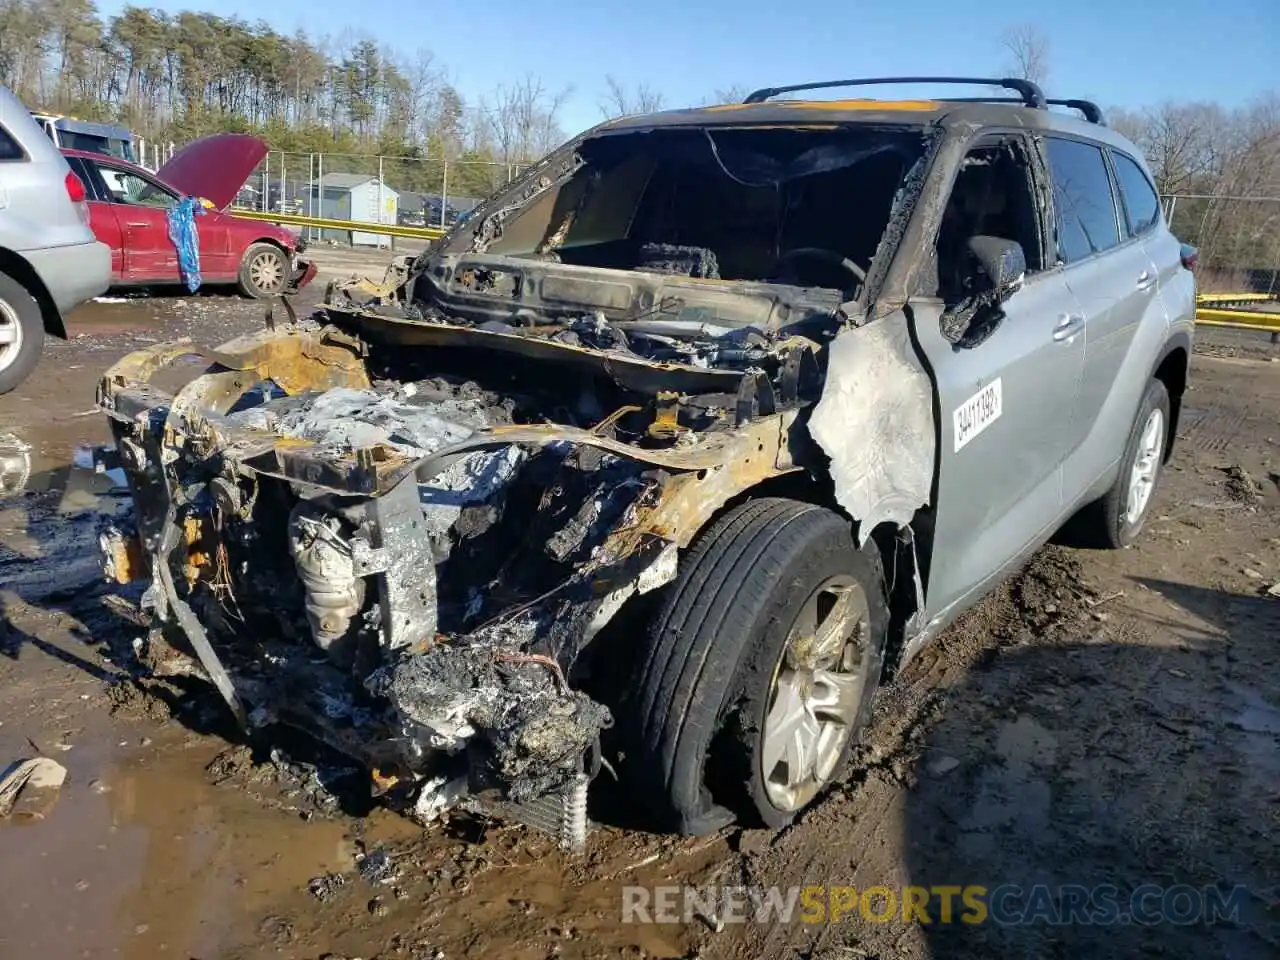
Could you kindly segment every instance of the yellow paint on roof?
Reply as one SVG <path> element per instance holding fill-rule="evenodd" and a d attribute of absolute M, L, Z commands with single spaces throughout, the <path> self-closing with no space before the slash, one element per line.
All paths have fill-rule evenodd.
<path fill-rule="evenodd" d="M 940 108 L 939 102 L 931 100 L 881 100 L 860 98 L 841 100 L 809 100 L 767 101 L 763 103 L 741 103 L 712 106 L 703 108 L 708 111 L 730 111 L 760 107 L 779 107 L 791 109 L 844 111 L 859 110 L 882 111 L 933 111 Z"/>

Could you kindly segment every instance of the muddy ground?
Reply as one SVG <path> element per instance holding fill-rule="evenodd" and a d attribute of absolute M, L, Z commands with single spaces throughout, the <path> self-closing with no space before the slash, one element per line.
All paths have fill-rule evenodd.
<path fill-rule="evenodd" d="M 0 824 L 0 958 L 255 958 L 832 958 L 1165 956 L 1244 958 L 1280 956 L 1280 598 L 1267 595 L 1280 576 L 1280 350 L 1256 339 L 1206 338 L 1197 354 L 1178 451 L 1139 546 L 1118 554 L 1050 545 L 883 690 L 867 740 L 841 785 L 794 826 L 777 834 L 731 829 L 710 838 L 680 839 L 644 832 L 644 813 L 606 791 L 592 811 L 602 821 L 583 860 L 568 859 L 536 832 L 459 816 L 430 834 L 364 800 L 360 778 L 297 742 L 242 745 L 211 696 L 178 680 L 143 693 L 127 679 L 133 644 L 147 633 L 132 613 L 132 595 L 107 589 L 98 579 L 95 526 L 125 504 L 109 478 L 72 467 L 76 445 L 106 440 L 103 418 L 90 412 L 97 375 L 124 351 L 182 334 L 215 343 L 262 323 L 258 304 L 210 294 L 91 305 L 73 317 L 75 340 L 52 344 L 32 381 L 0 401 L 0 430 L 31 445 L 29 468 L 0 452 L 8 492 L 0 495 L 0 764 L 41 751 L 67 765 L 69 778 L 47 820 Z M 851 913 L 838 923 L 728 923 L 712 915 L 672 924 L 622 923 L 623 886 L 686 884 L 806 886 L 1112 885 L 1126 894 L 1143 884 L 1238 890 L 1236 919 L 1212 924 L 1015 925 L 870 921 Z M 330 272 L 343 274 L 363 261 L 327 255 Z"/>

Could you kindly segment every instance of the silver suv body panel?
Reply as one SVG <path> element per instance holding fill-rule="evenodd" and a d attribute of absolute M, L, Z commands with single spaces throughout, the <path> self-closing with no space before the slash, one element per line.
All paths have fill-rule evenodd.
<path fill-rule="evenodd" d="M 30 292 L 40 302 L 46 293 L 58 323 L 51 333 L 62 334 L 60 314 L 107 289 L 110 275 L 110 254 L 108 248 L 96 240 L 88 224 L 83 221 L 68 196 L 65 180 L 70 168 L 56 146 L 46 136 L 24 106 L 10 91 L 0 86 L 0 136 L 4 136 L 9 159 L 0 160 L 0 253 L 20 260 L 34 272 L 41 288 Z"/>

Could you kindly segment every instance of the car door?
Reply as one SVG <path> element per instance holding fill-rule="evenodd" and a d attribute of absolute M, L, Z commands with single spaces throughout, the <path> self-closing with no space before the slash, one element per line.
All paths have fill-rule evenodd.
<path fill-rule="evenodd" d="M 85 163 L 95 167 L 118 222 L 122 235 L 122 280 L 128 283 L 176 283 L 180 280 L 176 249 L 168 237 L 167 210 L 178 200 L 174 194 L 132 169 L 103 160 L 85 159 Z"/>
<path fill-rule="evenodd" d="M 1064 262 L 1066 282 L 1079 303 L 1083 318 L 1084 366 L 1081 388 L 1072 416 L 1072 446 L 1063 467 L 1064 498 L 1070 506 L 1092 497 L 1100 480 L 1120 457 L 1138 399 L 1131 382 L 1147 379 L 1120 376 L 1143 321 L 1163 330 L 1166 324 L 1163 306 L 1158 297 L 1156 269 L 1139 237 L 1130 231 L 1115 187 L 1108 158 L 1102 145 L 1080 139 L 1052 135 L 1045 139 L 1045 154 L 1054 184 L 1054 208 L 1060 256 Z"/>
<path fill-rule="evenodd" d="M 237 237 L 238 229 L 245 221 L 239 221 L 225 213 L 206 207 L 195 219 L 199 244 L 199 253 L 202 278 L 207 282 L 230 282 L 237 278 L 245 243 Z"/>
<path fill-rule="evenodd" d="M 124 239 L 122 230 L 113 205 L 94 164 L 77 156 L 66 156 L 68 163 L 85 186 L 90 214 L 90 226 L 96 238 L 109 247 L 111 258 L 111 284 L 117 284 L 123 281 L 123 255 Z"/>
<path fill-rule="evenodd" d="M 1076 400 L 1083 368 L 1083 339 L 1071 324 L 1079 309 L 1065 281 L 1063 269 L 1049 257 L 1048 233 L 1038 200 L 1045 188 L 1030 168 L 1030 144 L 1019 135 L 1009 139 L 1018 149 L 1016 196 L 1010 203 L 1023 211 L 1018 227 L 977 226 L 984 236 L 1003 231 L 1023 246 L 1028 260 L 1024 283 L 1003 304 L 1003 317 L 986 338 L 968 347 L 949 340 L 940 331 L 942 304 L 928 298 L 913 303 L 917 339 L 934 373 L 941 422 L 934 545 L 928 580 L 927 616 L 947 618 L 983 594 L 987 585 L 1030 547 L 1040 542 L 1061 516 L 1061 469 L 1070 442 L 1064 424 Z M 965 160 L 980 169 L 993 163 L 981 141 Z M 960 176 L 948 207 L 957 204 Z"/>

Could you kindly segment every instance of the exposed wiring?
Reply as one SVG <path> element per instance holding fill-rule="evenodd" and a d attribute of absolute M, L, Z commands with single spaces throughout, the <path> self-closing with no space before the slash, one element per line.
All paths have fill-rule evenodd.
<path fill-rule="evenodd" d="M 756 183 L 746 181 L 732 173 L 721 158 L 717 145 L 709 129 L 704 128 L 703 132 L 709 144 L 713 157 L 723 173 L 729 178 L 740 185 L 751 188 L 779 187 L 777 181 L 772 180 Z"/>
<path fill-rule="evenodd" d="M 540 654 L 519 654 L 498 652 L 494 655 L 494 659 L 499 662 L 539 664 L 548 668 L 553 672 L 559 689 L 562 695 L 568 696 L 571 691 L 560 665 L 557 661 L 548 656 Z"/>

